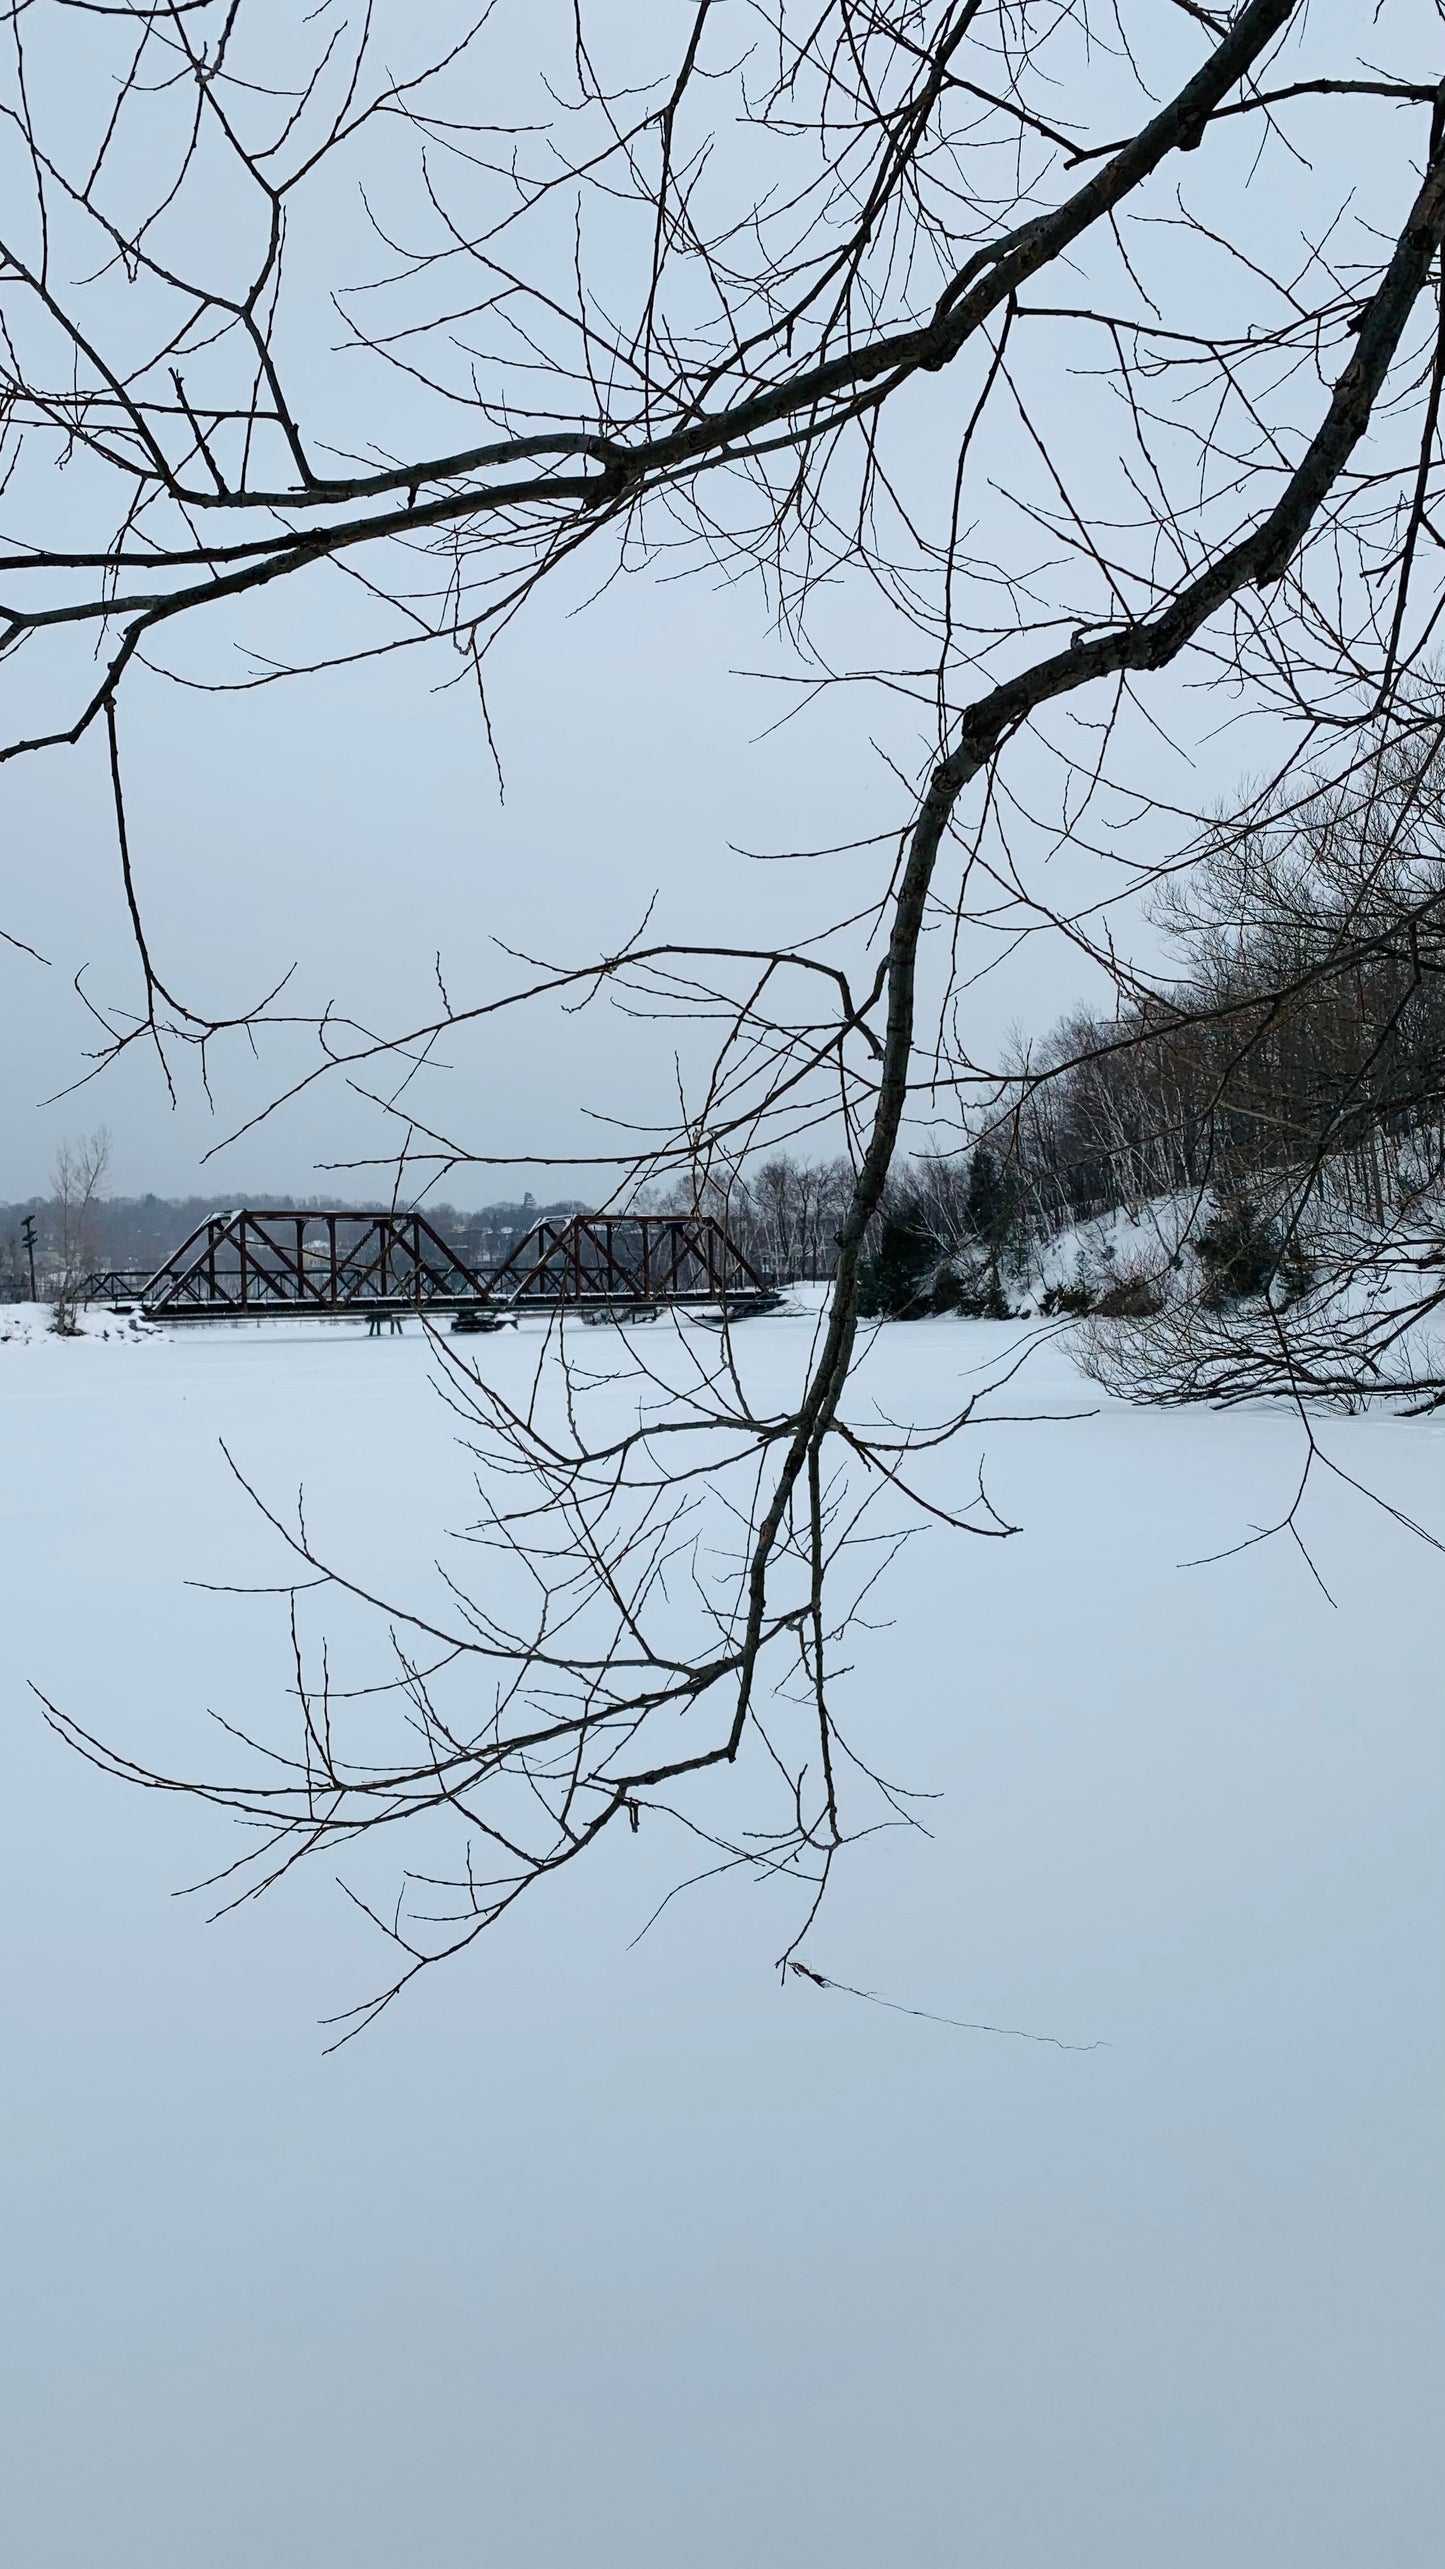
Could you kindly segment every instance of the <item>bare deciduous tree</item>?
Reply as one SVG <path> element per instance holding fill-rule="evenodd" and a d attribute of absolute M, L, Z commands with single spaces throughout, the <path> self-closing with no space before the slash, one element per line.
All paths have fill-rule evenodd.
<path fill-rule="evenodd" d="M 986 1129 L 1010 1155 L 1036 1238 L 1110 1210 L 1154 1207 L 1159 1230 L 1152 1276 L 1157 1327 L 1096 1334 L 1091 1361 L 1100 1377 L 1149 1396 L 1210 1397 L 1445 1398 L 1440 1351 L 1429 1335 L 1441 1307 L 1445 1164 L 1445 821 L 1436 684 L 1420 689 L 1417 726 L 1407 737 L 1391 722 L 1344 778 L 1251 798 L 1211 823 L 1190 866 L 1166 879 L 1153 907 L 1172 938 L 1180 967 L 1170 983 L 1130 992 L 1107 1021 L 1074 1014 L 1023 1059 Z M 1191 1246 L 1205 1267 L 1202 1310 L 1167 1284 Z M 1269 1313 L 1226 1311 L 1265 1296 Z"/>
<path fill-rule="evenodd" d="M 541 989 L 716 1023 L 711 1074 L 616 1185 L 722 1170 L 824 1131 L 851 1163 L 828 1310 L 797 1400 L 755 1409 L 736 1362 L 670 1364 L 637 1431 L 592 1441 L 584 1402 L 546 1393 L 520 1413 L 455 1365 L 452 1384 L 493 1473 L 489 1587 L 443 1623 L 414 1615 L 398 1701 L 412 1726 L 394 1753 L 353 1757 L 343 1710 L 297 1666 L 305 1726 L 290 1762 L 196 1788 L 264 1827 L 252 1879 L 430 1814 L 486 1849 L 431 1924 L 388 1917 L 398 1963 L 378 2002 L 647 1806 L 669 1806 L 733 1861 L 822 1884 L 878 1758 L 840 1740 L 829 1674 L 840 1623 L 828 1577 L 867 1487 L 900 1488 L 911 1442 L 848 1420 L 863 1246 L 907 1130 L 993 1092 L 996 1067 L 974 1057 L 965 999 L 980 953 L 1047 932 L 1122 981 L 1114 914 L 1190 847 L 1194 815 L 1140 782 L 1145 751 L 1199 703 L 1263 718 L 1272 811 L 1303 769 L 1343 781 L 1382 728 L 1436 725 L 1408 688 L 1437 616 L 1445 117 L 1437 9 L 1415 0 L 1357 17 L 1284 0 L 762 0 L 669 12 L 486 7 L 422 62 L 389 16 L 190 0 L 111 8 L 44 0 L 10 13 L 3 269 L 8 538 L 0 554 L 0 641 L 27 685 L 0 756 L 101 736 L 141 971 L 138 1007 L 103 1031 L 111 1054 L 148 1042 L 166 1065 L 222 1036 L 157 969 L 126 830 L 121 707 L 142 669 L 218 685 L 196 637 L 322 582 L 356 603 L 330 657 L 439 645 L 475 676 L 530 596 L 571 560 L 753 570 L 802 686 L 872 685 L 909 725 L 870 907 L 780 947 L 733 933 L 706 947 L 643 938 L 384 1037 L 328 1019 L 316 1076 L 368 1081 Z M 783 1794 L 772 1816 L 713 1822 L 699 1785 L 742 1762 Z M 406 1149 L 446 1171 L 469 1152 L 404 1109 Z M 324 360 L 311 270 L 326 253 L 342 350 Z M 836 661 L 842 595 L 875 636 L 862 669 Z M 343 273 L 331 234 L 344 173 L 357 187 Z M 1093 850 L 1078 899 L 1045 859 Z M 157 1781 L 57 1714 L 77 1743 L 140 1781 Z M 305 1582 L 324 1567 L 302 1529 L 285 1527 Z M 280 640 L 246 684 L 286 674 Z M 727 1490 L 727 1548 L 706 1507 Z M 1002 1531 L 983 1502 L 958 1521 Z"/>
<path fill-rule="evenodd" d="M 58 1335 L 73 1336 L 77 1330 L 76 1309 L 86 1278 L 96 1262 L 95 1211 L 109 1168 L 112 1141 L 104 1126 L 82 1140 L 62 1142 L 56 1153 L 52 1175 L 52 1254 L 55 1260 L 52 1328 Z"/>

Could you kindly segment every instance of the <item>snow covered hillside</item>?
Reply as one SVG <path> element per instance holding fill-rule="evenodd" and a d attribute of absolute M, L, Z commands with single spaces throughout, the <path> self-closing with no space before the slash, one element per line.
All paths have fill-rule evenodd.
<path fill-rule="evenodd" d="M 927 1495 L 961 1505 L 982 1477 L 1007 1541 L 925 1531 L 897 1559 L 852 1640 L 840 1707 L 859 1755 L 917 1794 L 925 1829 L 882 1832 L 847 1854 L 804 1955 L 825 1976 L 918 2009 L 1095 2049 L 955 2029 L 776 1976 L 796 1897 L 737 1877 L 693 1891 L 633 1944 L 663 1889 L 702 1860 L 660 1823 L 608 1844 L 332 2060 L 315 2021 L 365 1994 L 378 1969 L 373 1930 L 319 1874 L 214 1928 L 175 1890 L 239 1851 L 215 1814 L 101 1779 L 46 1730 L 29 1682 L 115 1745 L 213 1774 L 244 1755 L 206 1716 L 280 1738 L 289 1645 L 278 1601 L 213 1590 L 284 1575 L 276 1545 L 219 1450 L 283 1513 L 303 1483 L 312 1535 L 362 1581 L 414 1598 L 479 1565 L 448 1534 L 476 1516 L 475 1492 L 423 1338 L 298 1325 L 146 1334 L 96 1312 L 73 1343 L 21 1308 L 0 1312 L 0 1595 L 9 1771 L 4 1816 L 8 2372 L 0 2547 L 26 2569 L 375 2569 L 454 2558 L 520 2569 L 783 2569 L 1427 2569 L 1445 2532 L 1432 2445 L 1440 2369 L 1441 1556 L 1400 1520 L 1445 1533 L 1445 1418 L 1325 1417 L 1294 1538 L 1248 1539 L 1289 1515 L 1308 1447 L 1287 1411 L 1131 1410 L 1079 1376 L 1066 1331 L 944 1318 L 881 1328 L 863 1361 L 853 1406 L 916 1422 L 952 1407 L 1026 1340 L 1030 1361 L 925 1469 Z M 759 1399 L 786 1397 L 813 1327 L 807 1310 L 739 1332 L 739 1363 Z M 631 1342 L 588 1331 L 600 1408 L 636 1414 Z M 465 1344 L 483 1376 L 521 1393 L 540 1343 L 529 1329 Z M 346 2429 L 320 2444 L 308 2420 L 320 2377 Z M 636 1356 L 665 1363 L 661 1328 L 638 1334 Z"/>

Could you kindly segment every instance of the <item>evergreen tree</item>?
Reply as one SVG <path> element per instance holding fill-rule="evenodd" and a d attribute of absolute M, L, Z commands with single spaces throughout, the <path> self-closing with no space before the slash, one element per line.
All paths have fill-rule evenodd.
<path fill-rule="evenodd" d="M 939 1262 L 939 1245 L 921 1207 L 904 1199 L 886 1200 L 878 1219 L 876 1234 L 861 1268 L 860 1315 L 866 1318 L 915 1318 L 924 1316 L 933 1306 L 931 1280 Z"/>

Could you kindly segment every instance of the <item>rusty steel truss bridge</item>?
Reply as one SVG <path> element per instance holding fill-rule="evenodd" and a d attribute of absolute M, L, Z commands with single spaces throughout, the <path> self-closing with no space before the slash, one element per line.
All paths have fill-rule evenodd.
<path fill-rule="evenodd" d="M 777 1309 L 780 1296 L 715 1217 L 698 1214 L 583 1214 L 537 1222 L 497 1266 L 469 1265 L 421 1212 L 244 1208 L 207 1218 L 132 1295 L 147 1320 L 167 1323 L 231 1319 L 363 1319 L 375 1329 L 409 1315 L 450 1319 L 455 1330 L 491 1331 L 530 1316 L 574 1315 L 589 1321 L 650 1321 L 666 1308 L 693 1308 L 720 1318 L 739 1318 Z M 123 1278 L 114 1271 L 90 1280 L 97 1297 L 110 1299 Z"/>

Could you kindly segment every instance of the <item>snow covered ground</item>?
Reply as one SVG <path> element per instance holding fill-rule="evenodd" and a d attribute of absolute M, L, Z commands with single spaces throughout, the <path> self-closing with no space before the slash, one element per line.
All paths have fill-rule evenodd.
<path fill-rule="evenodd" d="M 634 1949 L 662 1851 L 625 1839 L 332 2060 L 315 2021 L 373 1984 L 369 1931 L 320 1876 L 214 1930 L 172 1889 L 235 1851 L 221 1823 L 186 1802 L 128 1794 L 77 1764 L 41 1725 L 27 1679 L 122 1744 L 196 1745 L 206 1705 L 259 1726 L 286 1680 L 276 1608 L 185 1584 L 275 1574 L 275 1557 L 218 1448 L 283 1505 L 305 1480 L 309 1522 L 360 1572 L 418 1584 L 468 1508 L 468 1475 L 420 1338 L 268 1328 L 59 1340 L 0 1311 L 0 1612 L 4 1635 L 4 2433 L 0 2549 L 24 2569 L 384 2569 L 453 2559 L 523 2569 L 865 2569 L 1426 2569 L 1445 2535 L 1435 2438 L 1441 2383 L 1441 1555 L 1328 1471 L 1313 1477 L 1300 1520 L 1320 1582 L 1288 1538 L 1230 1551 L 1286 1510 L 1304 1457 L 1287 1414 L 1129 1411 L 1081 1381 L 1055 1335 L 998 1407 L 1050 1415 L 985 1425 L 935 1468 L 970 1488 L 981 1457 L 1010 1542 L 923 1536 L 892 1570 L 885 1629 L 860 1637 L 848 1700 L 854 1735 L 930 1803 L 931 1837 L 883 1835 L 854 1853 L 806 1950 L 821 1971 L 913 2006 L 1107 2046 L 1080 2053 L 946 2029 L 774 1976 L 787 1923 L 775 1892 L 727 1883 L 692 1895 Z M 879 1332 L 861 1392 L 896 1417 L 943 1409 L 1022 1331 L 944 1319 Z M 1324 1453 L 1408 1516 L 1445 1532 L 1445 1419 L 1322 1421 Z M 782 1392 L 806 1352 L 805 1318 L 747 1332 L 749 1378 Z M 534 1354 L 526 1333 L 473 1343 L 478 1366 L 511 1380 Z"/>

